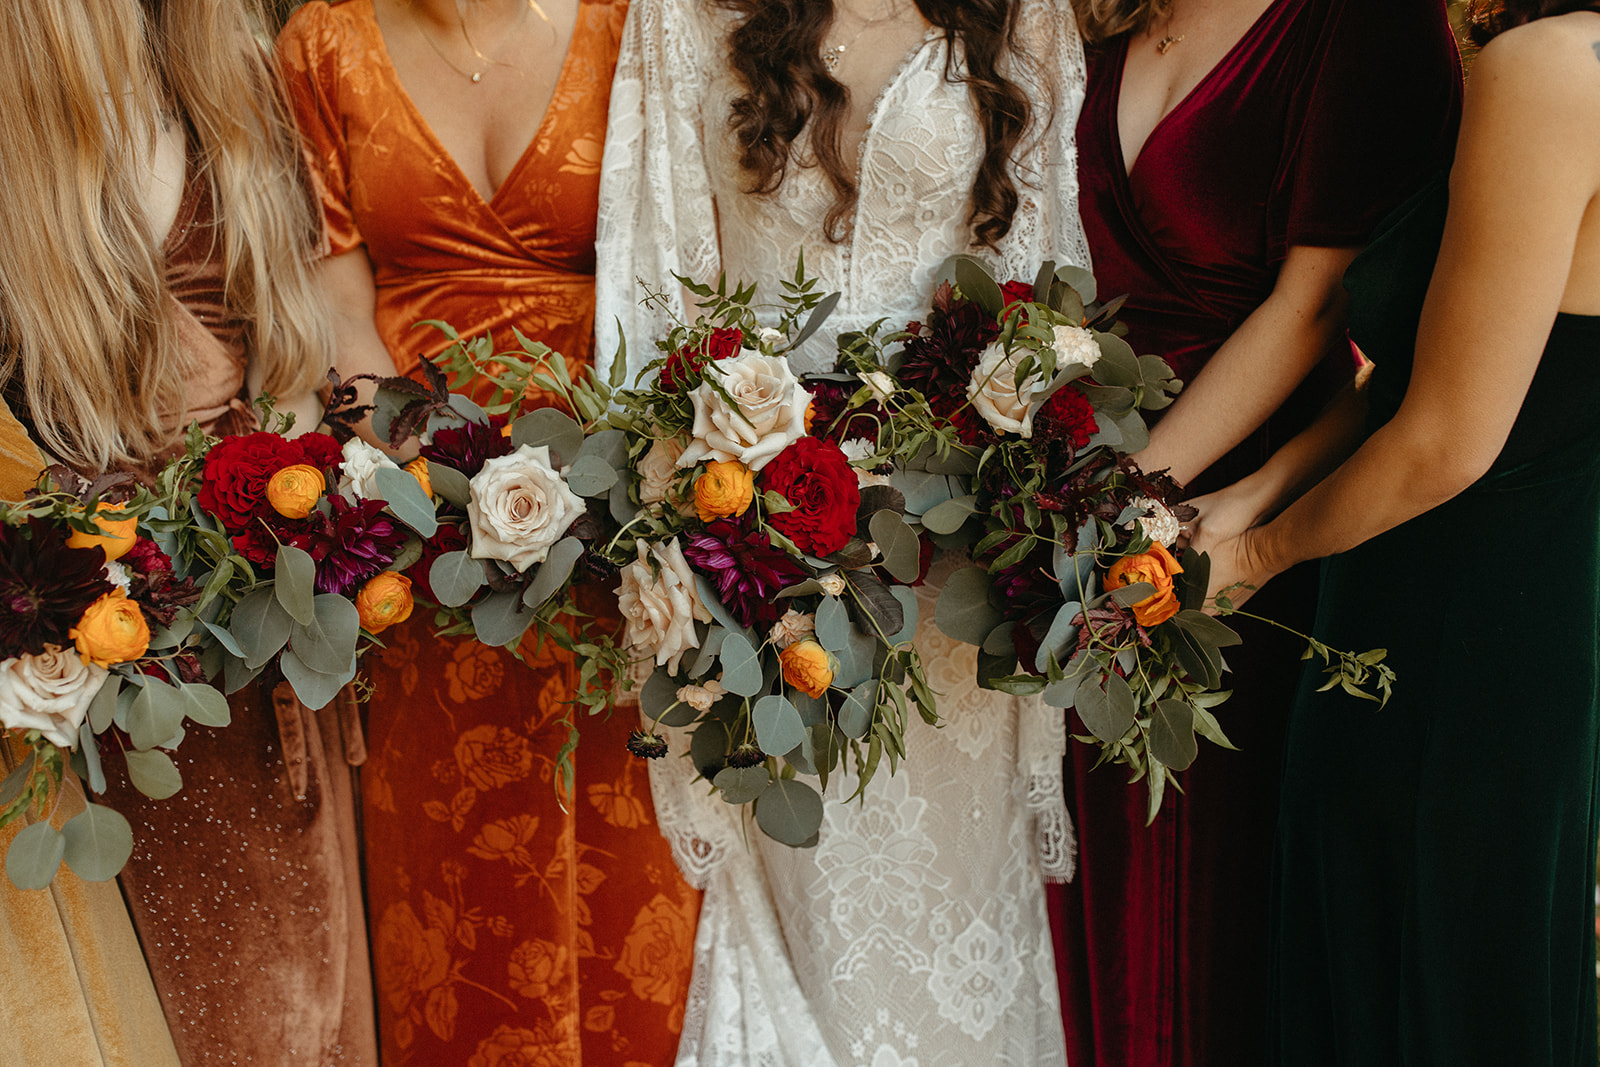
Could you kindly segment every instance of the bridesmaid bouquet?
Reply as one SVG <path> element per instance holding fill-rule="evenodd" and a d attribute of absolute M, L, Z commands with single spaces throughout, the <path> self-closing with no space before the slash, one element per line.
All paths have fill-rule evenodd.
<path fill-rule="evenodd" d="M 918 605 L 911 587 L 924 573 L 929 554 L 906 518 L 906 500 L 883 473 L 878 428 L 889 417 L 874 382 L 847 370 L 801 380 L 784 356 L 815 332 L 837 299 L 820 295 L 800 265 L 775 309 L 776 324 L 764 327 L 756 320 L 754 287 L 716 288 L 679 278 L 700 299 L 701 317 L 657 342 L 664 355 L 644 368 L 638 389 L 613 393 L 610 423 L 626 434 L 627 473 L 611 501 L 621 528 L 603 550 L 621 572 L 619 599 L 625 622 L 624 650 L 656 665 L 640 696 L 643 713 L 659 725 L 692 728 L 690 757 L 726 803 L 753 806 L 756 823 L 775 840 L 801 848 L 814 841 L 822 816 L 821 792 L 795 775 L 819 775 L 823 789 L 834 768 L 853 765 L 861 794 L 887 754 L 891 768 L 905 755 L 904 734 L 911 706 L 930 723 L 938 716 L 912 640 Z M 629 749 L 645 759 L 665 756 L 668 742 L 653 729 L 635 733 Z"/>
<path fill-rule="evenodd" d="M 109 880 L 126 864 L 133 843 L 130 825 L 116 810 L 92 802 L 58 829 L 49 821 L 70 769 L 97 795 L 106 789 L 98 739 L 114 730 L 132 785 L 151 798 L 166 799 L 181 788 L 181 774 L 166 751 L 182 742 L 185 721 L 224 727 L 230 720 L 227 699 L 204 681 L 219 668 L 217 612 L 219 589 L 188 574 L 171 541 L 173 499 L 136 486 L 129 475 L 106 475 L 88 482 L 63 467 L 51 467 L 25 501 L 0 507 L 0 723 L 28 749 L 20 765 L 0 783 L 0 827 L 31 816 L 36 820 L 17 834 L 6 854 L 6 872 L 19 889 L 47 887 L 62 861 L 84 880 Z"/>

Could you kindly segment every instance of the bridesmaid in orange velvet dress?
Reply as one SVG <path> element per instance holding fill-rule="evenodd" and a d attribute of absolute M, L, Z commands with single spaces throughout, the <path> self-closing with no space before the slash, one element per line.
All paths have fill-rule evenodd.
<path fill-rule="evenodd" d="M 458 638 L 436 638 L 420 610 L 372 667 L 368 762 L 363 773 L 364 832 L 384 1063 L 395 1065 L 663 1065 L 674 1059 L 687 991 L 698 896 L 683 883 L 655 826 L 645 769 L 623 749 L 630 728 L 625 713 L 583 722 L 575 794 L 563 805 L 551 782 L 577 675 L 570 661 L 545 651 L 523 666 L 509 651 Z M 511 326 L 582 363 L 591 357 L 598 176 L 609 90 L 627 4 L 618 0 L 346 0 L 312 0 L 294 15 L 279 38 L 279 56 L 322 191 L 331 245 L 323 273 L 341 316 L 342 371 L 411 372 L 446 341 L 416 322 L 441 318 L 468 336 L 492 331 L 499 347 L 512 346 Z"/>

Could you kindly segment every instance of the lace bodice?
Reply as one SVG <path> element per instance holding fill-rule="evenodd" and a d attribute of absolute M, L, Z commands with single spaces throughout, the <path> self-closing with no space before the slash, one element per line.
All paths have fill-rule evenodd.
<path fill-rule="evenodd" d="M 766 840 L 695 778 L 682 735 L 672 735 L 673 755 L 651 765 L 658 822 L 684 872 L 705 891 L 679 1067 L 962 1067 L 975 1063 L 1034 1067 L 1065 1062 L 1042 882 L 1070 877 L 1075 852 L 1062 798 L 1063 718 L 1039 703 L 975 689 L 973 649 L 948 640 L 932 624 L 939 577 L 955 564 L 946 562 L 920 591 L 917 639 L 948 722 L 941 730 L 912 723 L 907 762 L 893 778 L 883 774 L 861 804 L 843 805 L 853 786 L 844 774 L 832 777 L 819 847 L 794 851 Z M 597 362 L 606 371 L 622 326 L 631 375 L 657 355 L 653 342 L 687 314 L 673 275 L 754 283 L 774 297 L 803 251 L 807 271 L 842 299 L 821 333 L 791 359 L 801 371 L 826 369 L 836 334 L 885 318 L 898 325 L 926 314 L 939 265 L 951 254 L 967 251 L 988 260 L 1000 276 L 1031 279 L 1043 260 L 1089 264 L 1077 210 L 1073 131 L 1085 84 L 1081 48 L 1066 0 L 1023 0 L 1017 35 L 1028 55 L 1013 57 L 1007 71 L 1034 103 L 1035 119 L 1017 154 L 1014 171 L 1021 200 L 1010 231 L 995 250 L 972 247 L 969 193 L 984 143 L 967 87 L 947 75 L 962 68 L 941 31 L 930 32 L 880 92 L 858 154 L 859 200 L 845 241 L 828 242 L 821 227 L 834 193 L 820 169 L 793 165 L 775 194 L 749 195 L 726 116 L 740 89 L 723 57 L 730 14 L 701 0 L 633 0 L 612 98 L 598 235 Z M 668 307 L 641 306 L 641 280 L 660 292 Z"/>
<path fill-rule="evenodd" d="M 942 30 L 932 29 L 879 94 L 858 151 L 858 204 L 845 241 L 828 242 L 819 223 L 833 202 L 833 191 L 820 167 L 793 166 L 773 195 L 749 195 L 727 115 L 741 88 L 722 56 L 729 15 L 698 0 L 635 0 L 614 90 L 603 173 L 598 242 L 597 362 L 608 369 L 620 322 L 628 342 L 630 374 L 656 356 L 652 342 L 670 329 L 672 316 L 658 307 L 640 307 L 641 280 L 664 291 L 673 315 L 686 319 L 681 291 L 670 284 L 673 273 L 713 282 L 720 272 L 774 295 L 803 250 L 807 271 L 842 296 L 824 331 L 796 358 L 797 370 L 816 370 L 831 359 L 832 336 L 886 318 L 899 325 L 926 313 L 937 267 L 951 254 L 968 251 L 990 261 L 1000 275 L 1030 280 L 1044 259 L 1088 265 L 1088 249 L 1076 211 L 1077 185 L 1073 130 L 1085 83 L 1082 53 L 1068 6 L 1059 0 L 1025 0 L 1017 34 L 1028 55 L 1012 58 L 1010 73 L 1034 103 L 1035 121 L 1020 147 L 1014 171 L 1021 203 L 998 249 L 974 248 L 968 223 L 972 185 L 984 143 L 967 87 L 946 77 L 952 58 Z M 794 158 L 805 159 L 807 145 L 802 134 Z"/>

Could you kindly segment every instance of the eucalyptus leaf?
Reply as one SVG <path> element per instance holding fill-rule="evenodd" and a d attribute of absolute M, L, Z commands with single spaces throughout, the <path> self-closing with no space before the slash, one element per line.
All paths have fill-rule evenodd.
<path fill-rule="evenodd" d="M 639 697 L 641 712 L 644 718 L 667 726 L 678 727 L 687 726 L 699 715 L 692 707 L 678 701 L 676 693 L 681 684 L 663 667 L 657 667 L 641 687 Z"/>
<path fill-rule="evenodd" d="M 798 690 L 790 690 L 789 698 L 797 710 L 805 726 L 808 728 L 829 722 L 829 702 L 826 694 L 814 697 Z"/>
<path fill-rule="evenodd" d="M 696 769 L 706 780 L 714 780 L 715 775 L 725 766 L 730 739 L 728 730 L 724 723 L 716 719 L 701 721 L 690 736 L 690 758 Z"/>
<path fill-rule="evenodd" d="M 902 493 L 905 500 L 905 509 L 908 514 L 925 516 L 927 512 L 954 497 L 949 480 L 945 475 L 928 471 L 896 467 L 890 474 L 891 485 Z"/>
<path fill-rule="evenodd" d="M 121 677 L 110 673 L 90 703 L 87 713 L 87 721 L 96 734 L 102 732 L 112 724 L 122 683 Z"/>
<path fill-rule="evenodd" d="M 1004 301 L 1002 290 L 983 263 L 970 255 L 961 254 L 951 257 L 940 271 L 942 276 L 948 269 L 964 295 L 976 303 L 990 316 L 998 317 L 1003 309 Z"/>
<path fill-rule="evenodd" d="M 77 751 L 83 756 L 87 780 L 90 791 L 101 795 L 106 789 L 106 782 L 93 729 L 87 719 L 80 724 Z"/>
<path fill-rule="evenodd" d="M 231 725 L 231 711 L 226 696 L 210 685 L 201 683 L 180 683 L 178 691 L 184 703 L 184 712 L 187 718 L 201 725 L 219 728 Z"/>
<path fill-rule="evenodd" d="M 769 836 L 781 843 L 796 847 L 804 846 L 820 830 L 823 814 L 822 798 L 816 789 L 795 779 L 780 779 L 771 783 L 755 802 L 755 815 L 758 826 Z"/>
<path fill-rule="evenodd" d="M 488 645 L 505 647 L 519 641 L 533 623 L 537 613 L 524 604 L 520 590 L 513 589 L 493 593 L 471 607 L 471 618 L 475 635 L 480 642 Z"/>
<path fill-rule="evenodd" d="M 438 602 L 445 607 L 459 607 L 467 604 L 487 581 L 483 562 L 472 557 L 469 551 L 463 549 L 442 553 L 430 564 L 429 583 Z"/>
<path fill-rule="evenodd" d="M 453 467 L 429 459 L 428 464 L 429 480 L 434 493 L 440 498 L 460 508 L 466 508 L 470 502 L 470 481 L 462 472 Z"/>
<path fill-rule="evenodd" d="M 1213 647 L 1225 647 L 1239 645 L 1242 640 L 1238 633 L 1219 620 L 1200 611 L 1191 609 L 1179 612 L 1174 618 L 1176 624 Z"/>
<path fill-rule="evenodd" d="M 132 743 L 136 749 L 145 750 L 154 748 L 168 741 L 180 729 L 186 710 L 186 701 L 175 687 L 149 677 L 129 707 L 127 730 Z"/>
<path fill-rule="evenodd" d="M 714 667 L 723 643 L 729 631 L 720 625 L 713 625 L 708 629 L 705 637 L 701 641 L 695 657 L 689 668 L 689 677 L 699 679 L 704 678 Z"/>
<path fill-rule="evenodd" d="M 913 640 L 919 619 L 919 604 L 914 590 L 906 586 L 890 586 L 888 592 L 899 602 L 902 612 L 902 625 L 898 632 L 889 634 L 889 644 L 899 645 Z"/>
<path fill-rule="evenodd" d="M 132 830 L 126 818 L 111 808 L 92 803 L 63 825 L 62 834 L 64 846 L 61 858 L 80 879 L 92 882 L 107 881 L 116 876 L 127 863 L 133 848 Z"/>
<path fill-rule="evenodd" d="M 1115 674 L 1108 673 L 1100 680 L 1085 680 L 1076 691 L 1075 708 L 1080 719 L 1095 737 L 1108 744 L 1120 741 L 1135 724 L 1136 706 L 1131 691 L 1125 682 Z"/>
<path fill-rule="evenodd" d="M 489 418 L 485 410 L 464 394 L 451 393 L 448 400 L 451 410 L 459 417 L 467 422 L 483 424 L 489 422 Z"/>
<path fill-rule="evenodd" d="M 355 655 L 360 632 L 360 619 L 358 610 L 350 600 L 332 593 L 318 595 L 314 601 L 313 617 L 309 625 L 296 625 L 292 628 L 289 646 L 309 669 L 326 674 L 339 674 Z"/>
<path fill-rule="evenodd" d="M 354 678 L 353 664 L 349 671 L 337 675 L 318 672 L 306 666 L 293 649 L 288 649 L 280 656 L 279 665 L 285 678 L 290 684 L 300 702 L 310 709 L 318 710 L 330 704 L 341 689 Z"/>
<path fill-rule="evenodd" d="M 703 575 L 695 573 L 696 588 L 701 602 L 717 622 L 735 633 L 741 634 L 750 639 L 755 637 L 748 629 L 737 622 L 724 606 L 716 589 Z"/>
<path fill-rule="evenodd" d="M 940 593 L 935 609 L 935 621 L 941 631 L 952 639 L 981 647 L 988 635 L 1002 620 L 1001 613 L 989 603 L 991 583 L 988 573 L 981 567 L 973 566 L 960 569 L 951 574 Z"/>
<path fill-rule="evenodd" d="M 837 652 L 844 648 L 849 639 L 851 627 L 847 610 L 840 598 L 828 596 L 822 599 L 815 614 L 814 635 L 821 646 L 831 652 Z"/>
<path fill-rule="evenodd" d="M 129 750 L 124 753 L 130 781 L 139 792 L 153 799 L 164 800 L 178 793 L 182 787 L 182 776 L 172 758 L 166 753 L 159 750 L 139 751 Z"/>
<path fill-rule="evenodd" d="M 799 583 L 782 589 L 775 595 L 775 599 L 783 599 L 822 592 L 822 586 L 814 579 L 807 579 Z"/>
<path fill-rule="evenodd" d="M 522 603 L 535 611 L 558 592 L 570 576 L 577 560 L 582 556 L 584 549 L 582 541 L 570 536 L 564 538 L 551 547 L 545 561 L 540 565 L 523 593 Z"/>
<path fill-rule="evenodd" d="M 608 506 L 611 517 L 619 526 L 626 526 L 642 511 L 641 506 L 630 497 L 629 492 L 628 479 L 622 478 L 612 487 L 608 497 Z"/>
<path fill-rule="evenodd" d="M 1150 755 L 1172 769 L 1180 771 L 1190 766 L 1198 753 L 1193 709 L 1184 701 L 1177 699 L 1165 699 L 1156 702 L 1151 710 L 1148 742 Z"/>
<path fill-rule="evenodd" d="M 438 525 L 434 503 L 422 488 L 416 477 L 404 469 L 384 466 L 374 471 L 374 479 L 378 492 L 392 513 L 423 538 L 433 537 Z"/>
<path fill-rule="evenodd" d="M 228 629 L 211 622 L 202 621 L 202 626 L 230 654 L 241 659 L 245 658 L 245 651 L 235 637 Z"/>
<path fill-rule="evenodd" d="M 788 752 L 800 746 L 804 739 L 806 726 L 798 709 L 786 697 L 779 695 L 769 695 L 757 700 L 752 707 L 751 718 L 756 731 L 758 745 L 765 752 L 775 754 Z"/>
<path fill-rule="evenodd" d="M 539 408 L 521 417 L 512 424 L 511 440 L 514 447 L 526 445 L 534 447 L 548 446 L 551 452 L 551 466 L 557 469 L 573 462 L 582 446 L 584 437 L 581 425 L 569 415 L 555 408 Z"/>
<path fill-rule="evenodd" d="M 852 627 L 845 645 L 835 653 L 839 664 L 832 682 L 834 687 L 844 689 L 853 688 L 874 674 L 876 655 L 881 645 L 875 637 Z"/>
<path fill-rule="evenodd" d="M 20 764 L 10 771 L 0 783 L 0 809 L 8 806 L 20 797 L 34 770 L 37 758 L 35 751 L 29 748 Z"/>
<path fill-rule="evenodd" d="M 261 674 L 262 667 L 251 667 L 243 660 L 229 655 L 225 662 L 223 672 L 223 692 L 230 695 L 238 692 L 257 678 Z"/>
<path fill-rule="evenodd" d="M 924 527 L 935 534 L 953 534 L 960 530 L 967 520 L 978 511 L 975 495 L 970 494 L 944 501 L 923 513 L 921 521 Z"/>
<path fill-rule="evenodd" d="M 8 876 L 17 888 L 27 890 L 47 888 L 53 879 L 62 859 L 65 849 L 64 836 L 48 822 L 40 822 L 25 827 L 17 833 L 6 853 L 5 864 Z"/>
<path fill-rule="evenodd" d="M 920 576 L 920 543 L 915 533 L 898 513 L 888 510 L 881 510 L 873 514 L 869 522 L 869 531 L 883 558 L 886 569 L 899 581 L 909 583 L 916 581 Z"/>
<path fill-rule="evenodd" d="M 579 456 L 573 463 L 566 475 L 569 488 L 580 497 L 598 497 L 606 494 L 619 480 L 618 471 L 598 455 Z"/>
<path fill-rule="evenodd" d="M 723 642 L 720 658 L 723 666 L 722 686 L 729 692 L 742 697 L 753 697 L 762 691 L 764 678 L 760 659 L 756 650 L 742 633 L 730 632 Z"/>
<path fill-rule="evenodd" d="M 719 771 L 712 780 L 722 800 L 726 803 L 736 805 L 746 804 L 754 801 L 764 793 L 770 784 L 770 776 L 766 765 L 740 768 L 726 767 Z"/>
<path fill-rule="evenodd" d="M 627 469 L 629 462 L 628 435 L 621 429 L 604 429 L 586 436 L 574 460 L 574 466 L 579 461 L 592 456 L 603 461 L 610 467 L 618 471 Z"/>
<path fill-rule="evenodd" d="M 1077 644 L 1080 628 L 1076 623 L 1082 612 L 1082 605 L 1074 600 L 1062 606 L 1057 612 L 1046 635 L 1037 652 L 1034 666 L 1037 671 L 1044 672 L 1052 655 L 1058 664 L 1065 662 Z"/>
<path fill-rule="evenodd" d="M 275 589 L 276 583 L 270 583 L 256 588 L 244 596 L 235 607 L 230 618 L 229 628 L 245 654 L 243 659 L 250 668 L 260 668 L 282 649 L 288 640 L 293 620 L 276 598 Z"/>
<path fill-rule="evenodd" d="M 312 621 L 314 606 L 316 565 L 309 553 L 291 545 L 279 545 L 276 555 L 273 588 L 279 603 L 294 621 L 306 624 Z"/>
<path fill-rule="evenodd" d="M 870 679 L 849 691 L 838 712 L 837 725 L 841 733 L 853 740 L 863 739 L 871 728 L 877 706 L 879 684 L 876 679 Z"/>

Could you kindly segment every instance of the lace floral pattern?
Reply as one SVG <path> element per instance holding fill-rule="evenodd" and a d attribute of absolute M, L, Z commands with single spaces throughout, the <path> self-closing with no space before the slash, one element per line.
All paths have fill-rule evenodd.
<path fill-rule="evenodd" d="M 906 737 L 911 759 L 895 776 L 880 774 L 863 804 L 839 804 L 855 787 L 845 774 L 830 779 L 828 809 L 816 849 L 792 850 L 766 839 L 695 781 L 683 736 L 671 737 L 673 755 L 651 766 L 657 816 L 690 883 L 706 888 L 678 1065 L 685 1067 L 946 1067 L 1060 1064 L 1065 1058 L 1042 882 L 1070 878 L 1074 848 L 1062 798 L 1063 719 L 1059 712 L 974 687 L 975 650 L 947 639 L 932 623 L 937 587 L 955 563 L 946 561 L 919 592 L 918 642 L 948 723 L 940 730 L 914 721 Z M 904 322 L 925 312 L 939 263 L 957 251 L 981 255 L 1003 276 L 1031 277 L 1045 258 L 1088 265 L 1087 249 L 1077 217 L 1073 128 L 1084 90 L 1083 59 L 1070 11 L 1062 0 L 1025 0 L 1011 73 L 1029 92 L 1039 116 L 1016 161 L 1022 203 L 999 250 L 971 248 L 967 221 L 981 138 L 966 87 L 947 79 L 948 44 L 933 32 L 908 57 L 877 100 L 859 153 L 860 199 L 848 238 L 833 245 L 820 235 L 832 192 L 818 169 L 795 167 L 772 196 L 746 196 L 725 117 L 738 89 L 720 58 L 728 15 L 696 0 L 634 0 L 624 37 L 603 168 L 598 250 L 598 363 L 615 351 L 619 323 L 633 373 L 655 356 L 650 342 L 671 327 L 668 311 L 640 304 L 636 279 L 658 286 L 676 274 L 754 282 L 770 292 L 803 250 L 808 271 L 843 297 L 822 335 L 791 359 L 804 371 L 831 360 L 832 336 L 885 317 Z M 684 316 L 682 294 L 674 287 L 661 293 L 672 314 Z"/>

